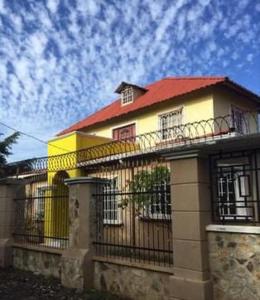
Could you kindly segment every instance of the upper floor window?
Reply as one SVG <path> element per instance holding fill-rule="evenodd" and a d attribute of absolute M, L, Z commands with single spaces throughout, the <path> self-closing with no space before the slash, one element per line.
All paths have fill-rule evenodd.
<path fill-rule="evenodd" d="M 180 128 L 177 127 L 182 124 L 182 108 L 160 115 L 159 118 L 159 125 L 162 139 L 167 139 L 175 137 L 182 132 L 179 131 L 181 131 Z"/>
<path fill-rule="evenodd" d="M 231 109 L 232 119 L 232 126 L 236 132 L 243 134 L 245 134 L 249 132 L 249 124 L 246 112 L 238 107 L 232 105 Z"/>
<path fill-rule="evenodd" d="M 129 124 L 129 125 L 113 129 L 113 139 L 116 140 L 126 140 L 131 139 L 131 140 L 135 138 L 136 133 L 135 124 Z"/>
<path fill-rule="evenodd" d="M 133 89 L 130 85 L 129 87 L 126 87 L 122 90 L 121 95 L 121 102 L 123 105 L 126 104 L 133 102 L 134 98 L 134 94 Z"/>
<path fill-rule="evenodd" d="M 115 91 L 116 93 L 120 94 L 121 100 L 121 105 L 126 105 L 133 102 L 139 97 L 143 95 L 147 90 L 146 88 L 129 83 L 125 82 L 121 82 L 121 83 L 117 88 Z"/>

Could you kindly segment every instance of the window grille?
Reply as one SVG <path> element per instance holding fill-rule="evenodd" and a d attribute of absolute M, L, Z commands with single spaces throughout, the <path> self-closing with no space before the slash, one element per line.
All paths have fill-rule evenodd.
<path fill-rule="evenodd" d="M 119 203 L 118 198 L 118 179 L 116 178 L 112 178 L 114 179 L 110 179 L 108 183 L 104 186 L 104 206 L 103 204 L 104 210 L 104 223 L 107 224 L 116 224 L 121 222 L 120 213 Z"/>
<path fill-rule="evenodd" d="M 162 139 L 169 139 L 177 136 L 182 133 L 181 132 L 180 128 L 178 128 L 182 123 L 182 109 L 177 109 L 179 110 L 175 110 L 168 113 L 163 114 L 159 116 L 159 125 Z"/>

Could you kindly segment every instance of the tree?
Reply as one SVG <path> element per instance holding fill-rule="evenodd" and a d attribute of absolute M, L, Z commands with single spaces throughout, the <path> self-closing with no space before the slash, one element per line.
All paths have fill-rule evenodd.
<path fill-rule="evenodd" d="M 12 154 L 11 149 L 14 144 L 17 143 L 18 137 L 19 139 L 20 133 L 18 132 L 16 132 L 12 134 L 4 139 L 5 140 L 0 141 L 0 168 L 3 168 L 7 163 L 7 157 Z"/>
<path fill-rule="evenodd" d="M 142 170 L 135 174 L 132 181 L 130 181 L 128 186 L 131 196 L 123 201 L 122 206 L 123 208 L 127 206 L 129 202 L 135 203 L 135 210 L 138 215 L 142 209 L 148 205 L 152 204 L 156 197 L 161 193 L 165 192 L 163 184 L 169 184 L 170 180 L 170 172 L 168 168 L 164 166 L 157 166 L 156 168 L 149 170 Z"/>

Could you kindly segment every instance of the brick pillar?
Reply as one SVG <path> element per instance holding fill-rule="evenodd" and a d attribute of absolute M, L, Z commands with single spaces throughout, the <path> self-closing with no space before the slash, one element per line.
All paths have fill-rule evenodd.
<path fill-rule="evenodd" d="M 25 191 L 24 186 L 20 181 L 13 179 L 4 179 L 0 181 L 0 267 L 7 267 L 12 265 L 12 252 L 13 236 L 14 224 L 15 210 L 14 199 L 19 197 L 23 197 Z"/>
<path fill-rule="evenodd" d="M 174 276 L 171 278 L 172 282 L 172 295 L 174 299 L 191 300 L 212 300 L 212 285 L 210 277 L 208 255 L 206 226 L 211 223 L 210 192 L 209 188 L 208 161 L 206 158 L 200 157 L 198 153 L 194 153 L 185 156 L 171 157 L 171 184 L 173 215 L 172 214 L 173 223 L 173 240 L 174 262 Z"/>
<path fill-rule="evenodd" d="M 62 256 L 61 277 L 62 284 L 67 287 L 80 289 L 89 288 L 93 288 L 94 282 L 94 264 L 92 258 L 94 254 L 93 251 L 93 243 L 96 232 L 96 222 L 95 218 L 96 214 L 96 203 L 93 194 L 102 187 L 102 179 L 82 177 L 64 180 L 69 187 L 69 248 L 64 251 Z"/>

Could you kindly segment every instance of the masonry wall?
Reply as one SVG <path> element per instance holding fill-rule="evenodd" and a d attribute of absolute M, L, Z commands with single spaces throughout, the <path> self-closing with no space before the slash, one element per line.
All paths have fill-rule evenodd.
<path fill-rule="evenodd" d="M 60 279 L 61 271 L 61 254 L 48 252 L 43 249 L 42 251 L 19 248 L 13 247 L 13 267 L 22 270 L 29 271 L 46 276 L 54 277 Z"/>
<path fill-rule="evenodd" d="M 171 296 L 171 284 L 170 279 L 171 275 L 170 273 L 160 272 L 138 268 L 132 267 L 129 265 L 120 265 L 107 262 L 101 262 L 95 261 L 95 269 L 94 282 L 95 288 L 99 290 L 112 292 L 125 298 L 137 300 L 166 300 L 171 299 L 170 294 Z"/>
<path fill-rule="evenodd" d="M 209 232 L 208 237 L 210 264 L 211 273 L 213 281 L 214 300 L 260 300 L 260 234 L 244 233 L 216 232 Z"/>

